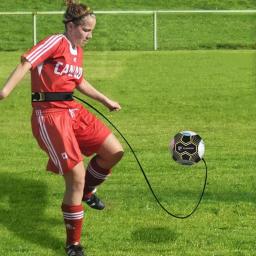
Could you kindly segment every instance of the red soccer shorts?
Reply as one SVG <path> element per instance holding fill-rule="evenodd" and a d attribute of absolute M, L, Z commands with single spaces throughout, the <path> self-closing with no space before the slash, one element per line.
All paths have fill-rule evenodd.
<path fill-rule="evenodd" d="M 97 151 L 107 137 L 112 132 L 104 124 L 85 108 L 79 106 L 79 108 L 71 109 L 59 109 L 55 108 L 43 110 L 39 110 L 35 109 L 32 114 L 32 132 L 40 147 L 48 154 L 49 158 L 47 169 L 51 171 L 62 175 L 66 172 L 70 170 L 76 165 L 83 160 L 83 155 L 89 156 L 97 152 Z"/>

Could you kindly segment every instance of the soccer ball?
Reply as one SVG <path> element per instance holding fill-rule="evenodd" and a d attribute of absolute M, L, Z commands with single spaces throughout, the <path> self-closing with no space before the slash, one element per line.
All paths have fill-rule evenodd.
<path fill-rule="evenodd" d="M 173 160 L 181 164 L 186 165 L 192 165 L 200 161 L 203 157 L 205 150 L 204 142 L 200 136 L 194 132 L 190 131 L 184 131 L 177 133 L 171 141 L 170 144 L 170 150 Z"/>

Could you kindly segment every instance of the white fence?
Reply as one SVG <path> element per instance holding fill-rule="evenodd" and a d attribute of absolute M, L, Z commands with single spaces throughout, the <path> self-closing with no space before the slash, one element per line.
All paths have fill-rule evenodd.
<path fill-rule="evenodd" d="M 132 11 L 95 11 L 95 14 L 107 14 L 111 15 L 120 14 L 125 14 L 152 15 L 153 26 L 154 42 L 153 49 L 156 50 L 158 49 L 157 22 L 157 14 L 164 13 L 171 13 L 175 14 L 180 13 L 217 13 L 245 13 L 249 14 L 256 13 L 256 10 L 154 10 L 138 11 L 134 11 L 130 10 Z M 37 42 L 37 16 L 40 15 L 57 15 L 64 14 L 64 12 L 62 11 L 42 11 L 40 12 L 0 12 L 0 16 L 3 15 L 32 15 L 33 19 L 32 23 L 33 29 L 33 40 L 34 46 Z"/>

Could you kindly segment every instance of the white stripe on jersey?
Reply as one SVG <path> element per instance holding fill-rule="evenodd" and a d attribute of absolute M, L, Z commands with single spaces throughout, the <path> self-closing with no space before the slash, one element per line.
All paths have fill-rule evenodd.
<path fill-rule="evenodd" d="M 40 76 L 42 72 L 43 66 L 44 63 L 42 63 L 37 66 L 37 70 L 39 75 Z"/>
<path fill-rule="evenodd" d="M 49 43 L 53 38 L 54 40 L 55 35 L 54 35 L 52 36 L 51 36 L 42 44 L 35 49 L 33 49 L 35 50 L 31 52 L 27 57 L 28 58 L 32 57 L 33 54 L 35 54 L 35 52 L 43 48 L 45 44 Z"/>
<path fill-rule="evenodd" d="M 58 167 L 60 174 L 63 175 L 63 171 L 62 168 L 61 163 L 55 150 L 52 144 L 46 129 L 43 119 L 44 119 L 42 114 L 40 110 L 37 110 L 36 112 L 38 119 L 38 121 L 40 129 L 40 135 L 47 148 L 52 161 L 53 161 L 56 166 L 57 167 Z"/>
<path fill-rule="evenodd" d="M 42 50 L 43 47 L 47 45 L 46 44 L 50 43 L 54 38 L 56 36 L 52 36 L 48 38 L 43 44 L 39 46 L 30 53 L 26 58 L 31 61 L 31 57 L 32 59 L 34 54 L 35 55 L 38 51 Z"/>
<path fill-rule="evenodd" d="M 51 36 L 42 44 L 33 50 L 27 57 L 29 59 L 33 58 L 33 55 L 37 54 L 38 52 L 42 50 L 42 48 L 46 47 L 50 44 L 57 38 L 61 36 L 62 35 L 54 35 L 52 36 Z"/>
<path fill-rule="evenodd" d="M 63 35 L 56 35 L 52 36 L 48 39 L 41 45 L 32 52 L 26 57 L 28 61 L 32 64 L 38 59 L 46 52 L 49 50 L 60 41 L 63 37 Z"/>

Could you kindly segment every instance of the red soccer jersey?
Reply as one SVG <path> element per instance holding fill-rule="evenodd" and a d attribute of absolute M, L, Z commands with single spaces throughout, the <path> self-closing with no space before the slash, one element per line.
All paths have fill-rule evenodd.
<path fill-rule="evenodd" d="M 76 86 L 80 84 L 83 78 L 83 52 L 81 47 L 73 48 L 69 40 L 62 34 L 53 35 L 46 38 L 33 47 L 27 52 L 22 55 L 22 58 L 30 62 L 32 66 L 31 71 L 31 76 L 32 92 L 72 92 Z M 75 101 L 54 101 L 52 102 L 33 102 L 31 106 L 43 109 L 46 108 L 72 108 L 76 105 Z"/>

